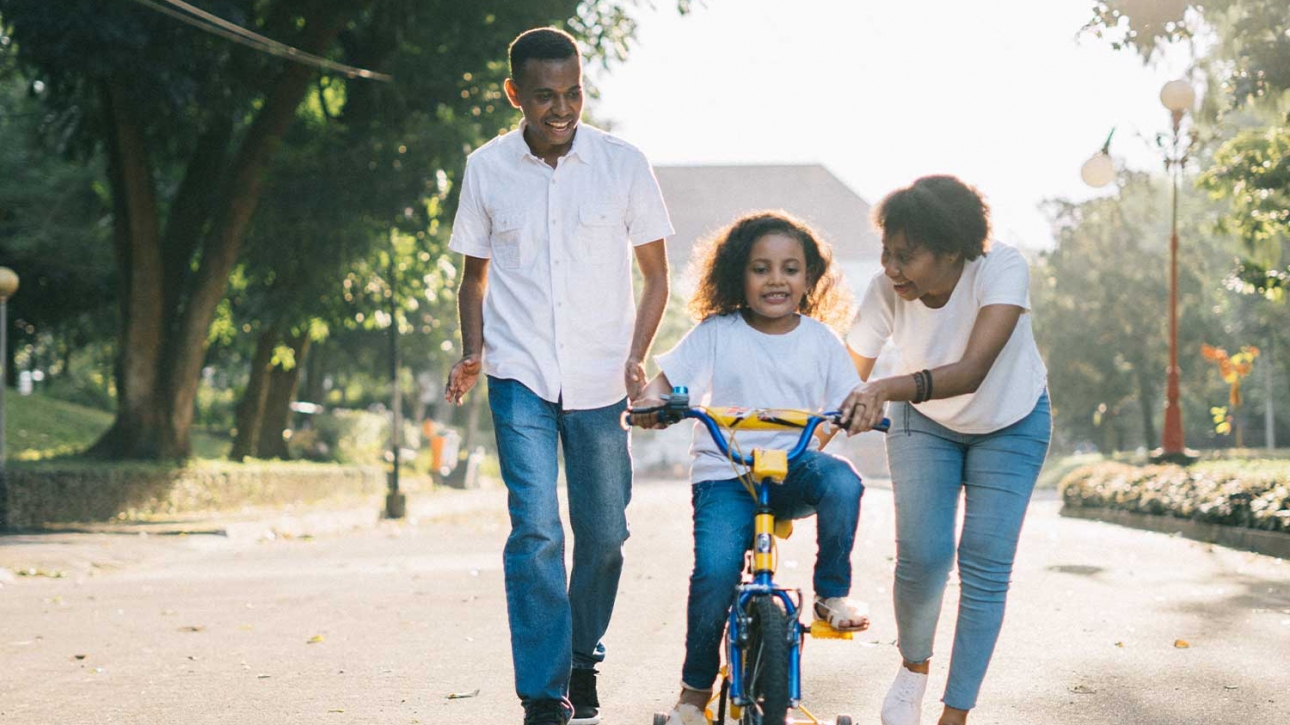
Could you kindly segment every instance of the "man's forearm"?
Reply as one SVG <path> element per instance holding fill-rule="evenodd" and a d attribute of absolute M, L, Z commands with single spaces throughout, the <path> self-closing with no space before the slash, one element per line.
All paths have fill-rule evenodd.
<path fill-rule="evenodd" d="M 459 323 L 462 341 L 462 356 L 481 355 L 483 350 L 483 300 L 486 287 L 486 272 L 482 269 L 477 269 L 471 258 L 466 259 L 466 271 L 458 291 L 458 305 Z"/>
<path fill-rule="evenodd" d="M 669 285 L 667 275 L 665 274 L 660 277 L 646 278 L 642 287 L 642 292 L 637 311 L 631 348 L 629 357 L 634 360 L 644 362 L 656 334 L 666 307 L 669 294 Z"/>

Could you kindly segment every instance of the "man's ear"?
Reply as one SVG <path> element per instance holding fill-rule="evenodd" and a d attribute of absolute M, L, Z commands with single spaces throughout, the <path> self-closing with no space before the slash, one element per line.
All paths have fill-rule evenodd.
<path fill-rule="evenodd" d="M 507 78 L 504 82 L 504 89 L 507 97 L 511 105 L 517 109 L 521 107 L 519 100 L 519 89 L 515 82 L 512 78 Z"/>

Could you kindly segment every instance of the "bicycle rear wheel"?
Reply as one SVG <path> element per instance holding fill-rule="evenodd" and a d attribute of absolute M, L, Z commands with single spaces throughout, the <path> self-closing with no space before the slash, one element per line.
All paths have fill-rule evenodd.
<path fill-rule="evenodd" d="M 762 595 L 754 598 L 749 605 L 749 632 L 748 643 L 742 658 L 742 682 L 752 703 L 742 710 L 741 725 L 784 725 L 788 709 L 789 685 L 789 631 L 787 614 L 773 595 Z"/>

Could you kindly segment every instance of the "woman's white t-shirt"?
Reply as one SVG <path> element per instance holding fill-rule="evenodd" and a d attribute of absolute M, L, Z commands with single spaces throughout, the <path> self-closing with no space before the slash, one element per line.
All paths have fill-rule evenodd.
<path fill-rule="evenodd" d="M 897 374 L 907 374 L 958 362 L 963 356 L 980 308 L 1001 303 L 1025 309 L 1005 346 L 975 393 L 921 402 L 915 409 L 948 428 L 967 434 L 989 433 L 1015 423 L 1031 412 L 1046 387 L 1046 369 L 1035 344 L 1029 312 L 1029 273 L 1026 261 L 1014 247 L 995 242 L 987 254 L 967 262 L 947 304 L 932 309 L 919 300 L 907 301 L 897 295 L 890 280 L 881 272 L 873 277 L 860 306 L 859 319 L 849 338 L 853 349 L 863 357 L 876 358 L 889 337 L 898 349 Z"/>
<path fill-rule="evenodd" d="M 802 315 L 796 329 L 784 334 L 765 334 L 750 327 L 739 313 L 708 317 L 697 325 L 670 351 L 655 358 L 671 385 L 688 387 L 692 405 L 796 409 L 818 412 L 836 409 L 861 381 L 840 337 L 823 323 Z M 728 458 L 722 455 L 705 427 L 696 421 L 693 434 L 691 479 L 693 483 L 734 478 L 736 469 Z M 749 455 L 754 447 L 789 449 L 797 442 L 800 431 L 749 431 L 738 432 L 736 439 L 741 452 Z M 819 444 L 813 440 L 810 447 L 817 448 Z"/>

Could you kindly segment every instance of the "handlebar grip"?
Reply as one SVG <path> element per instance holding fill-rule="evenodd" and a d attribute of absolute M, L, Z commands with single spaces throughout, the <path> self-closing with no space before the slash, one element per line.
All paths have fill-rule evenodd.
<path fill-rule="evenodd" d="M 879 423 L 875 425 L 873 429 L 885 433 L 889 431 L 891 426 L 891 422 L 889 418 L 884 417 Z"/>

